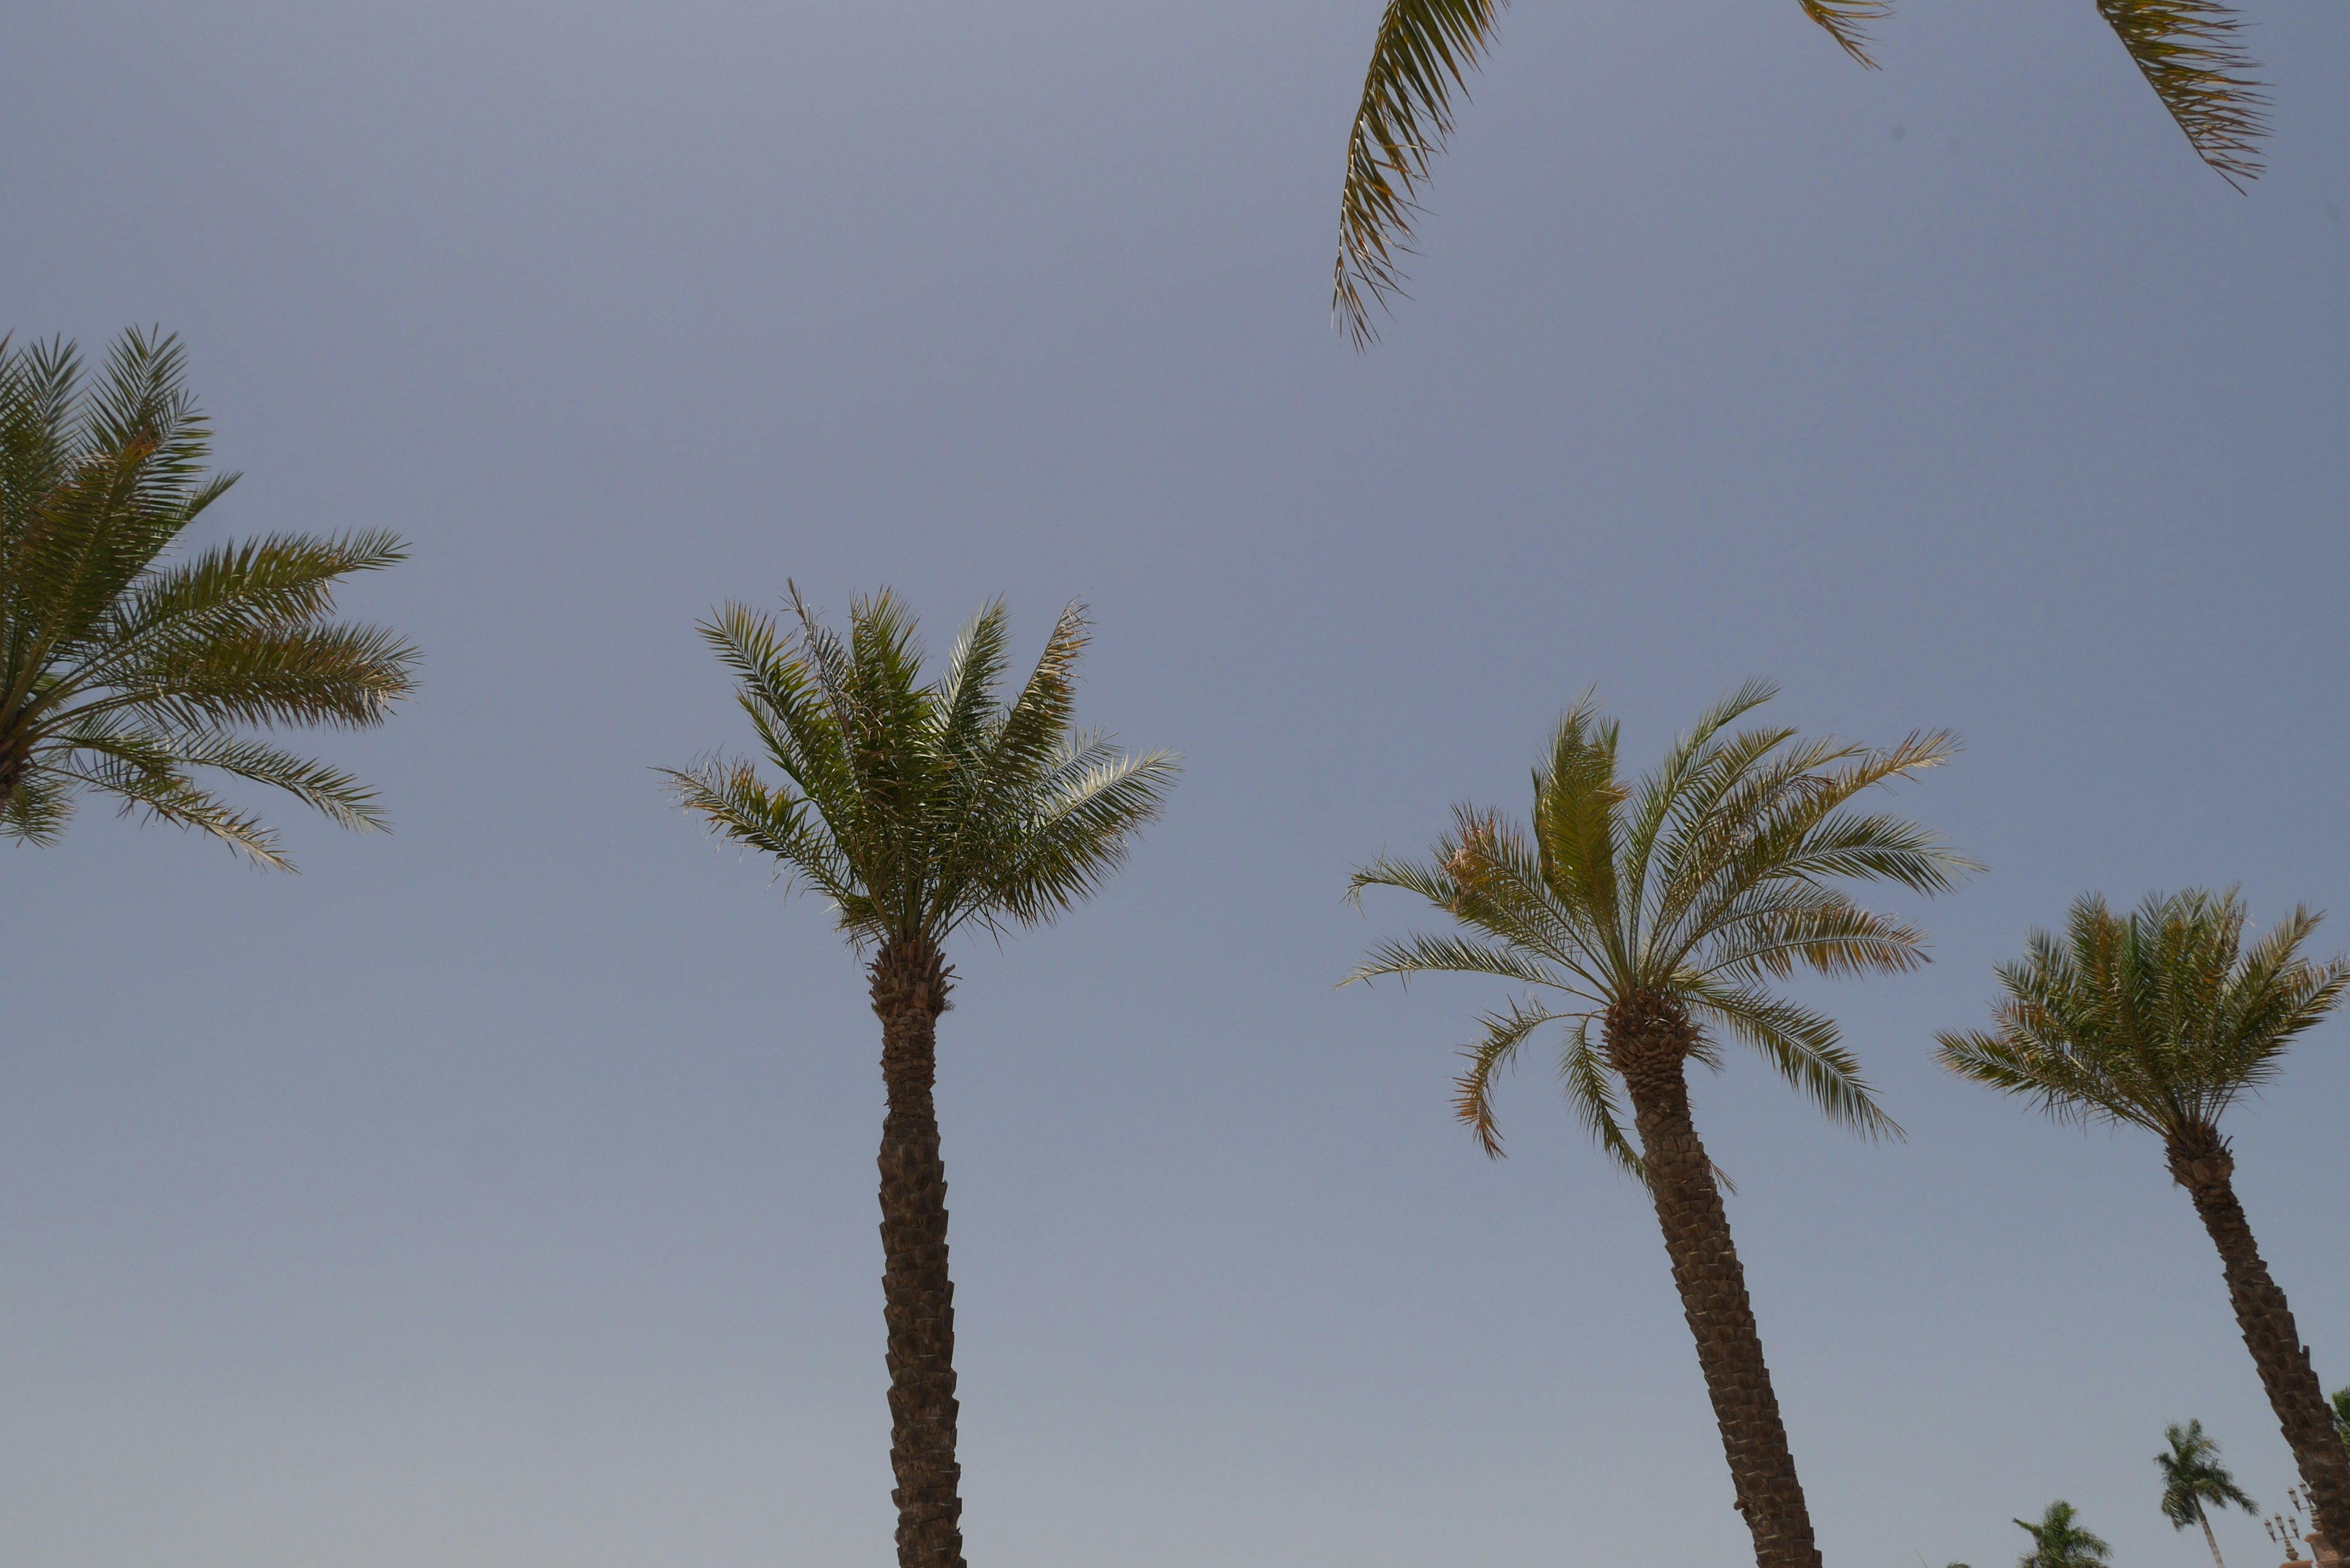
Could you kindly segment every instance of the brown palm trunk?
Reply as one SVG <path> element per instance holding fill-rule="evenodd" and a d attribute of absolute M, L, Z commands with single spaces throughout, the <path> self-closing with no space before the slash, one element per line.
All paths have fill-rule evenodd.
<path fill-rule="evenodd" d="M 2219 1252 L 2231 1301 L 2241 1329 L 2313 1505 L 2317 1529 L 2336 1553 L 2350 1549 L 2350 1456 L 2334 1428 L 2332 1414 L 2283 1293 L 2271 1277 L 2232 1187 L 2233 1159 L 2227 1141 L 2211 1127 L 2185 1128 L 2167 1140 L 2169 1168 L 2176 1181 L 2187 1189 Z"/>
<path fill-rule="evenodd" d="M 1693 1126 L 1684 1066 L 1696 1035 L 1684 1010 L 1669 998 L 1643 994 L 1621 1001 L 1608 1011 L 1604 1025 L 1607 1054 L 1629 1090 L 1653 1200 L 1717 1419 L 1740 1510 L 1752 1535 L 1758 1568 L 1818 1568 L 1821 1562 L 1712 1167 Z"/>
<path fill-rule="evenodd" d="M 2216 1536 L 2209 1522 L 2207 1514 L 2199 1501 L 2197 1505 L 2197 1519 L 2207 1539 L 2207 1544 L 2214 1558 L 2217 1568 L 2225 1568 L 2225 1564 L 2216 1540 Z"/>
<path fill-rule="evenodd" d="M 945 1007 L 951 977 L 935 943 L 917 936 L 886 942 L 869 968 L 871 1004 L 882 1023 L 887 1108 L 879 1158 L 893 1473 L 899 1520 L 896 1536 L 899 1568 L 964 1568 L 961 1535 L 951 1284 L 948 1262 L 946 1188 L 933 1097 L 936 1020 Z"/>

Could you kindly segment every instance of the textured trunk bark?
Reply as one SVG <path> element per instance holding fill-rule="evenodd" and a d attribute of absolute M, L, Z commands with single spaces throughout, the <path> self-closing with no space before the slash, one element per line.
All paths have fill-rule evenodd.
<path fill-rule="evenodd" d="M 2283 1294 L 2270 1275 L 2232 1187 L 2232 1158 L 2227 1141 L 2212 1127 L 2188 1128 L 2168 1139 L 2168 1166 L 2175 1180 L 2187 1189 L 2220 1254 L 2232 1305 L 2242 1334 L 2313 1505 L 2317 1528 L 2336 1552 L 2350 1545 L 2350 1455 L 2334 1430 L 2331 1410 Z"/>
<path fill-rule="evenodd" d="M 2225 1568 L 2224 1561 L 2206 1513 L 2199 1503 L 2197 1507 L 2197 1516 L 2218 1568 Z"/>
<path fill-rule="evenodd" d="M 936 1020 L 945 1007 L 951 978 L 936 944 L 917 937 L 885 943 L 869 969 L 871 1004 L 882 1023 L 887 1109 L 879 1158 L 893 1473 L 899 1520 L 896 1536 L 899 1568 L 964 1568 L 961 1531 L 951 1286 L 948 1261 L 946 1186 L 933 1099 Z"/>
<path fill-rule="evenodd" d="M 1685 1064 L 1696 1034 L 1684 1011 L 1669 998 L 1638 995 L 1617 1003 L 1606 1015 L 1605 1036 L 1610 1061 L 1627 1086 L 1659 1223 L 1721 1432 L 1740 1511 L 1752 1534 L 1758 1568 L 1818 1568 L 1821 1562 L 1713 1170 L 1690 1115 Z"/>

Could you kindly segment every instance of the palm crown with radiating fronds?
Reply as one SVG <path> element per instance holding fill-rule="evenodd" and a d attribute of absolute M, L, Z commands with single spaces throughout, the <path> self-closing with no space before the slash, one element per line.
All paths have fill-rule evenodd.
<path fill-rule="evenodd" d="M 2101 897 L 2089 894 L 2074 903 L 2064 935 L 2034 931 L 2024 960 L 1996 971 L 2005 994 L 1995 1007 L 1993 1031 L 1940 1033 L 1940 1060 L 1959 1075 L 2036 1102 L 2061 1119 L 2125 1121 L 2167 1136 L 2212 1127 L 2233 1100 L 2273 1078 L 2291 1041 L 2331 1012 L 2350 982 L 2350 961 L 2311 962 L 2300 951 L 2321 918 L 2300 908 L 2248 950 L 2241 945 L 2248 917 L 2237 894 L 2190 889 L 2170 897 L 2153 895 L 2127 917 L 2115 915 Z"/>
<path fill-rule="evenodd" d="M 2018 1568 L 2104 1568 L 2109 1561 L 2110 1544 L 2087 1530 L 2079 1521 L 2075 1509 L 2069 1502 L 2059 1501 L 2049 1505 L 2038 1525 L 2019 1519 L 2012 1521 L 2031 1535 L 2034 1548 L 2019 1558 Z"/>
<path fill-rule="evenodd" d="M 1359 349 L 1377 340 L 1371 308 L 1402 294 L 1401 256 L 1411 250 L 1419 192 L 1453 128 L 1452 97 L 1492 42 L 1503 0 L 1389 0 L 1382 16 L 1348 140 L 1341 199 L 1340 244 L 1334 273 L 1333 315 Z M 2224 0 L 2095 0 L 2100 13 L 2200 157 L 2232 183 L 2258 176 L 2267 101 L 2236 38 L 2241 18 Z M 1801 9 L 1856 60 L 1870 66 L 1866 26 L 1890 13 L 1892 0 L 1797 0 Z"/>
<path fill-rule="evenodd" d="M 789 602 L 799 627 L 786 635 L 768 617 L 732 605 L 700 629 L 738 680 L 738 697 L 785 784 L 772 787 L 750 762 L 721 759 L 668 774 L 681 802 L 728 838 L 776 857 L 788 877 L 832 901 L 844 930 L 861 944 L 921 935 L 936 941 L 963 922 L 1037 924 L 1090 894 L 1126 855 L 1138 827 L 1156 816 L 1177 769 L 1172 753 L 1122 754 L 1101 734 L 1072 729 L 1075 664 L 1087 637 L 1081 606 L 1063 611 L 1025 687 L 1007 703 L 996 692 L 1006 666 L 1007 611 L 999 599 L 970 622 L 939 680 L 922 684 L 914 622 L 887 591 L 853 605 L 846 640 L 822 625 L 794 587 Z"/>
<path fill-rule="evenodd" d="M 2165 1516 L 2179 1530 L 2203 1521 L 2206 1505 L 2223 1509 L 2231 1504 L 2257 1516 L 2259 1508 L 2219 1462 L 2220 1444 L 2203 1431 L 2199 1418 L 2183 1425 L 2171 1424 L 2165 1429 L 2168 1450 L 2153 1457 L 2165 1480 L 2160 1504 Z"/>
<path fill-rule="evenodd" d="M 184 354 L 175 338 L 131 331 L 117 342 L 97 383 L 85 386 L 78 354 L 62 340 L 14 349 L 0 338 L 0 836 L 47 844 L 63 832 L 78 793 L 94 789 L 152 817 L 208 832 L 264 864 L 286 865 L 267 827 L 197 784 L 202 769 L 276 786 L 348 827 L 382 826 L 372 794 L 348 775 L 239 732 L 255 727 L 376 725 L 411 688 L 415 652 L 385 629 L 330 621 L 338 579 L 403 559 L 400 540 L 379 531 L 327 538 L 286 534 L 210 548 L 178 563 L 158 564 L 198 515 L 234 483 L 234 474 L 202 475 L 210 431 L 184 385 Z"/>
<path fill-rule="evenodd" d="M 1416 936 L 1378 945 L 1349 980 L 1458 971 L 1516 980 L 1568 1006 L 1533 996 L 1489 1015 L 1459 1083 L 1457 1110 L 1490 1154 L 1501 1151 L 1491 1097 L 1495 1075 L 1544 1024 L 1568 1025 L 1561 1071 L 1577 1111 L 1603 1147 L 1629 1168 L 1639 1169 L 1592 1025 L 1612 1004 L 1641 993 L 1672 999 L 1699 1028 L 1696 1058 L 1718 1066 L 1717 1032 L 1752 1046 L 1833 1116 L 1867 1131 L 1890 1130 L 1831 1018 L 1777 995 L 1770 984 L 1804 968 L 1829 974 L 1905 970 L 1923 961 L 1921 932 L 1898 919 L 1859 908 L 1836 882 L 1887 878 L 1924 894 L 1940 891 L 1970 865 L 1911 820 L 1846 809 L 1860 792 L 1943 763 L 1956 748 L 1947 733 L 1918 734 L 1882 753 L 1775 726 L 1725 734 L 1728 725 L 1776 693 L 1758 681 L 1717 705 L 1635 786 L 1617 775 L 1617 728 L 1587 695 L 1562 719 L 1546 762 L 1535 774 L 1531 832 L 1490 811 L 1463 805 L 1428 864 L 1382 858 L 1355 873 L 1349 896 L 1380 885 L 1412 891 L 1450 914 L 1467 934 Z"/>

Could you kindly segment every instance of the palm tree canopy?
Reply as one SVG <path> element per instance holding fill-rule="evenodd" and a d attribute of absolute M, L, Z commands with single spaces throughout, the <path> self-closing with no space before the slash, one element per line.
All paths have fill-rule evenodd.
<path fill-rule="evenodd" d="M 1922 932 L 1897 918 L 1859 908 L 1837 883 L 1882 878 L 1931 895 L 1973 867 L 1922 826 L 1897 815 L 1850 809 L 1860 793 L 1942 763 L 1956 749 L 1948 733 L 1916 734 L 1881 752 L 1773 726 L 1728 732 L 1730 725 L 1775 695 L 1775 687 L 1754 681 L 1709 711 L 1651 774 L 1627 784 L 1617 771 L 1617 728 L 1588 693 L 1563 717 L 1544 763 L 1535 771 L 1531 827 L 1465 805 L 1426 864 L 1381 858 L 1354 874 L 1350 898 L 1376 886 L 1411 891 L 1449 914 L 1463 931 L 1380 943 L 1347 980 L 1452 972 L 1498 976 L 1533 988 L 1534 994 L 1489 1015 L 1458 1084 L 1457 1112 L 1492 1155 L 1502 1151 L 1491 1098 L 1494 1076 L 1544 1024 L 1566 1026 L 1561 1071 L 1572 1102 L 1601 1146 L 1630 1170 L 1641 1166 L 1622 1127 L 1618 1099 L 1590 1026 L 1618 1002 L 1640 995 L 1671 998 L 1698 1025 L 1697 1059 L 1718 1068 L 1722 1036 L 1749 1044 L 1831 1116 L 1867 1132 L 1898 1131 L 1876 1105 L 1833 1020 L 1776 994 L 1771 984 L 1804 968 L 1827 975 L 1908 970 L 1924 961 Z"/>
<path fill-rule="evenodd" d="M 1341 201 L 1339 252 L 1334 272 L 1333 315 L 1360 349 L 1378 337 L 1370 311 L 1402 295 L 1401 256 L 1411 252 L 1419 192 L 1454 127 L 1453 98 L 1492 42 L 1503 0 L 1389 0 L 1381 18 L 1348 140 Z M 2241 23 L 2233 8 L 2219 0 L 2097 0 L 2098 9 L 2200 157 L 2231 182 L 2258 176 L 2266 99 L 2235 38 Z M 1870 66 L 1866 26 L 1891 13 L 1891 0 L 1796 0 L 1801 9 L 1856 61 Z"/>
<path fill-rule="evenodd" d="M 786 634 L 769 617 L 733 604 L 699 629 L 738 681 L 738 698 L 784 782 L 771 785 L 750 762 L 721 758 L 667 773 L 682 805 L 707 819 L 722 836 L 776 857 L 787 879 L 830 900 L 842 929 L 860 945 L 922 935 L 935 941 L 968 920 L 989 928 L 1041 923 L 1091 894 L 1127 855 L 1138 828 L 1157 815 L 1178 769 L 1173 753 L 1121 754 L 1104 734 L 1072 728 L 1076 662 L 1087 639 L 1082 606 L 1064 610 L 1024 688 L 1007 702 L 997 694 L 1006 666 L 1008 610 L 998 599 L 970 622 L 936 681 L 922 682 L 915 621 L 887 591 L 852 605 L 847 639 L 824 627 L 794 586 L 788 598 L 796 626 Z"/>
<path fill-rule="evenodd" d="M 2080 1525 L 2074 1506 L 2061 1501 L 2050 1503 L 2038 1525 L 2020 1520 L 2012 1521 L 2031 1535 L 2035 1547 L 2019 1558 L 2018 1568 L 2103 1568 L 2109 1561 L 2110 1545 Z"/>
<path fill-rule="evenodd" d="M 2190 889 L 2169 897 L 2152 895 L 2129 916 L 2116 916 L 2099 895 L 2076 901 L 2064 936 L 2036 930 L 2023 960 L 1996 971 L 2005 996 L 1994 1006 L 1994 1030 L 1939 1034 L 1939 1058 L 1960 1075 L 2029 1098 L 2062 1119 L 2125 1121 L 2167 1136 L 2212 1127 L 2233 1100 L 2275 1077 L 2290 1041 L 2324 1018 L 2350 983 L 2350 961 L 2310 961 L 2300 953 L 2321 917 L 2302 907 L 2246 950 L 2246 912 L 2237 894 Z"/>
<path fill-rule="evenodd" d="M 252 728 L 377 725 L 411 689 L 416 652 L 386 629 L 330 620 L 339 579 L 403 560 L 401 542 L 384 532 L 324 537 L 281 534 L 166 561 L 181 535 L 235 482 L 235 474 L 203 474 L 211 432 L 184 384 L 184 352 L 175 337 L 130 331 L 113 347 L 102 374 L 87 383 L 77 349 L 61 340 L 15 348 L 0 337 L 0 836 L 38 844 L 56 841 L 85 789 L 114 796 L 125 810 L 207 832 L 263 864 L 287 865 L 267 827 L 194 782 L 203 768 L 280 788 L 348 828 L 383 827 L 372 794 L 348 774 L 239 732 Z"/>
<path fill-rule="evenodd" d="M 2203 1431 L 2199 1419 L 2165 1428 L 2168 1450 L 2153 1458 L 2165 1479 L 2161 1504 L 2164 1515 L 2179 1530 L 2201 1521 L 2206 1506 L 2223 1509 L 2231 1504 L 2257 1516 L 2258 1505 L 2239 1487 L 2229 1471 L 2218 1462 L 2220 1445 Z"/>

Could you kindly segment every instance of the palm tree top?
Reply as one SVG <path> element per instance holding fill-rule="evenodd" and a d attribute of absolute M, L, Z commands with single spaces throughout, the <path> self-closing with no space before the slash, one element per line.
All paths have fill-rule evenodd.
<path fill-rule="evenodd" d="M 2202 1521 L 2206 1504 L 2221 1509 L 2232 1504 L 2257 1516 L 2258 1505 L 2239 1487 L 2229 1471 L 2218 1462 L 2220 1445 L 2204 1432 L 2199 1418 L 2183 1425 L 2171 1424 L 2165 1429 L 2168 1450 L 2153 1457 L 2165 1480 L 2161 1501 L 2164 1515 L 2178 1529 Z"/>
<path fill-rule="evenodd" d="M 711 759 L 689 770 L 665 770 L 681 803 L 708 820 L 722 836 L 775 857 L 787 881 L 827 898 L 852 942 L 869 946 L 916 936 L 936 941 L 967 922 L 993 929 L 1043 923 L 1092 894 L 1128 855 L 1138 828 L 1157 816 L 1178 768 L 1173 753 L 1119 753 L 1106 734 L 1073 728 L 1075 664 L 1088 638 L 1083 606 L 1063 610 L 1031 675 L 1009 701 L 998 695 L 1007 665 L 1008 610 L 1001 598 L 984 607 L 964 629 L 939 678 L 925 683 L 915 620 L 888 590 L 853 602 L 847 638 L 826 627 L 793 584 L 787 592 L 793 628 L 741 605 L 729 605 L 699 630 L 738 680 L 738 698 L 784 781 L 772 786 L 747 760 Z"/>
<path fill-rule="evenodd" d="M 1489 1096 L 1493 1075 L 1543 1024 L 1563 1020 L 1571 1031 L 1563 1073 L 1590 1129 L 1623 1163 L 1638 1168 L 1589 1033 L 1611 1008 L 1638 997 L 1666 999 L 1698 1025 L 1697 1059 L 1719 1066 L 1713 1029 L 1752 1045 L 1832 1116 L 1868 1131 L 1898 1131 L 1874 1103 L 1832 1019 L 1777 996 L 1771 984 L 1804 969 L 1830 975 L 1909 970 L 1925 961 L 1923 933 L 1900 919 L 1859 908 L 1838 883 L 1882 878 L 1931 895 L 1977 867 L 1914 821 L 1849 808 L 1860 793 L 1945 763 L 1957 748 L 1948 732 L 1917 733 L 1882 752 L 1775 725 L 1730 732 L 1728 727 L 1776 695 L 1776 687 L 1755 680 L 1715 705 L 1636 784 L 1619 776 L 1617 727 L 1588 692 L 1562 717 L 1545 762 L 1534 773 L 1534 816 L 1526 828 L 1487 808 L 1462 805 L 1427 863 L 1382 857 L 1354 874 L 1348 897 L 1383 886 L 1415 893 L 1451 916 L 1461 931 L 1380 942 L 1347 980 L 1447 972 L 1494 975 L 1534 988 L 1537 996 L 1485 1017 L 1486 1039 L 1470 1052 L 1457 1107 L 1491 1154 L 1500 1152 Z"/>
<path fill-rule="evenodd" d="M 2311 961 L 2300 951 L 2323 918 L 2303 906 L 2246 950 L 2247 913 L 2237 893 L 2189 889 L 2174 895 L 2150 894 L 2135 912 L 2120 917 L 2095 893 L 2074 902 L 2064 934 L 2034 931 L 2024 960 L 1996 971 L 2004 994 L 1995 1006 L 1992 1031 L 1940 1033 L 1940 1058 L 1959 1075 L 2030 1099 L 2061 1120 L 2126 1122 L 2168 1136 L 2213 1129 L 2231 1103 L 2275 1077 L 2290 1043 L 2331 1012 L 2350 983 L 2350 961 Z"/>
<path fill-rule="evenodd" d="M 2075 1510 L 2068 1501 L 2051 1502 L 2038 1525 L 2019 1519 L 2012 1521 L 2033 1537 L 2034 1548 L 2019 1558 L 2018 1568 L 2102 1568 L 2109 1562 L 2110 1544 L 2080 1525 Z"/>

